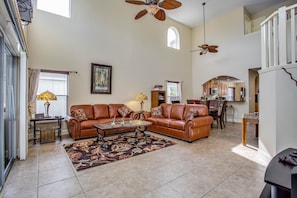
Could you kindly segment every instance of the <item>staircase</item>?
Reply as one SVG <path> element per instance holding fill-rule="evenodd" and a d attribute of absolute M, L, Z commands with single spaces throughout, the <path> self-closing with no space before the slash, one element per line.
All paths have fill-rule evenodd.
<path fill-rule="evenodd" d="M 262 61 L 261 69 L 259 72 L 259 88 L 260 92 L 259 103 L 259 151 L 258 149 L 259 158 L 267 162 L 277 153 L 289 147 L 297 148 L 297 131 L 296 127 L 297 119 L 297 86 L 296 82 L 297 76 L 297 52 L 296 48 L 297 44 L 296 30 L 297 4 L 287 7 L 281 7 L 265 20 L 261 24 L 261 51 Z"/>
<path fill-rule="evenodd" d="M 297 4 L 287 7 L 281 7 L 271 15 L 264 21 L 261 24 L 262 56 L 262 69 L 263 69 L 275 66 L 292 64 L 296 63 L 297 58 L 296 51 L 297 53 L 296 46 L 296 42 L 297 38 L 296 37 L 297 27 L 296 23 L 297 21 L 296 16 L 297 11 L 296 10 Z"/>

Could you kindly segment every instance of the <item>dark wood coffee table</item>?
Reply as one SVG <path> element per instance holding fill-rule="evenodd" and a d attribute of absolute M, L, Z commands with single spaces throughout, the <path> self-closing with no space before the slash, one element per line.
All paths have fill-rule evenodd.
<path fill-rule="evenodd" d="M 101 141 L 102 143 L 103 141 L 103 145 L 106 149 L 107 145 L 104 143 L 106 143 L 104 139 L 108 133 L 109 130 L 113 130 L 120 129 L 118 130 L 125 128 L 130 129 L 128 128 L 134 129 L 131 131 L 135 131 L 135 135 L 136 137 L 138 133 L 142 133 L 146 138 L 145 130 L 148 128 L 146 127 L 152 124 L 152 123 L 147 121 L 137 120 L 134 120 L 130 121 L 125 121 L 124 124 L 121 124 L 121 122 L 116 122 L 114 126 L 110 123 L 95 124 L 93 125 L 96 129 L 97 133 L 97 142 Z M 101 130 L 103 133 L 102 135 L 100 132 Z M 127 130 L 126 132 L 132 132 Z"/>

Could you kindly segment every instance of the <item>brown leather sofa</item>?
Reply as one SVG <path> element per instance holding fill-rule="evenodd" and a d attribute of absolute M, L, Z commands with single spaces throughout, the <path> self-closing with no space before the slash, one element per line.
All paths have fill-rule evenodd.
<path fill-rule="evenodd" d="M 154 132 L 169 136 L 190 142 L 194 141 L 201 138 L 208 137 L 211 129 L 211 125 L 213 121 L 212 117 L 208 115 L 208 109 L 206 105 L 196 104 L 166 104 L 161 104 L 162 110 L 162 117 L 152 117 L 150 112 L 144 116 L 146 120 L 152 122 L 152 125 L 148 125 L 148 130 Z M 198 115 L 192 119 L 186 121 L 186 118 L 190 109 L 195 109 L 198 113 Z"/>
<path fill-rule="evenodd" d="M 116 121 L 120 121 L 123 117 L 119 114 L 118 109 L 126 105 L 122 104 L 93 104 L 95 105 L 86 104 L 84 105 L 75 105 L 71 106 L 70 111 L 71 112 L 75 111 L 76 110 L 83 109 L 84 112 L 87 118 L 87 120 L 80 121 L 76 118 L 73 116 L 66 116 L 65 121 L 66 119 L 69 135 L 75 140 L 84 138 L 95 137 L 97 136 L 96 128 L 93 127 L 93 124 L 111 122 L 114 116 Z M 117 130 L 119 129 L 113 131 L 111 130 L 110 129 L 109 133 L 118 133 L 123 131 L 132 130 L 130 129 Z M 129 118 L 134 116 L 134 112 L 132 112 L 123 119 L 127 120 L 131 119 Z"/>

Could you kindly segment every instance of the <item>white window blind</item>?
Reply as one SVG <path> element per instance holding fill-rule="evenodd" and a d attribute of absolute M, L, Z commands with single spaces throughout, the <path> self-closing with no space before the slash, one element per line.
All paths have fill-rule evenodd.
<path fill-rule="evenodd" d="M 52 92 L 53 93 L 57 96 L 57 100 L 48 101 L 50 102 L 49 112 L 49 116 L 63 116 L 63 117 L 67 115 L 68 103 L 68 75 L 66 74 L 55 73 L 41 72 L 40 75 L 39 80 L 39 84 L 37 94 L 38 95 L 43 92 L 48 91 Z M 36 100 L 36 113 L 45 113 L 45 110 L 44 105 L 45 101 L 40 100 Z"/>

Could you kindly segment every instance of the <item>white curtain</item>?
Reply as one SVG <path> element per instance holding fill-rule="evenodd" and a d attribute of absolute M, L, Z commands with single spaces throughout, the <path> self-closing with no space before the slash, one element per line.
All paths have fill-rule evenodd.
<path fill-rule="evenodd" d="M 39 81 L 40 69 L 29 69 L 28 72 L 28 111 L 30 116 L 35 113 L 35 101 L 36 101 L 38 85 Z"/>
<path fill-rule="evenodd" d="M 179 99 L 180 102 L 182 102 L 182 83 L 184 82 L 180 81 L 179 81 L 177 85 L 178 89 Z"/>

